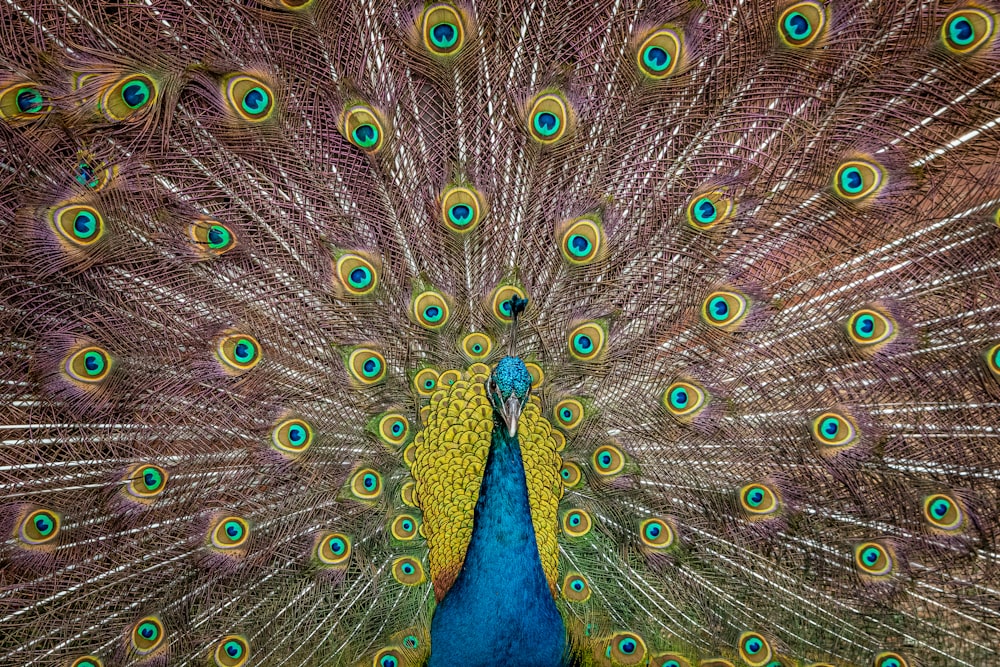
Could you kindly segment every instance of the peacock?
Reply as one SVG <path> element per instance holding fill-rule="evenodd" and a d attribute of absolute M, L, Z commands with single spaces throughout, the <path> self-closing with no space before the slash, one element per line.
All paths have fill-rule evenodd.
<path fill-rule="evenodd" d="M 5 665 L 440 667 L 995 667 L 1000 655 L 1000 3 L 984 0 L 2 0 L 0 15 L 0 659 Z"/>

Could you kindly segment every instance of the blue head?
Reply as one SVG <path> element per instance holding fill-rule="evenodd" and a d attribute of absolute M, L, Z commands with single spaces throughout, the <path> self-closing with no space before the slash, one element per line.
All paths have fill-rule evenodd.
<path fill-rule="evenodd" d="M 495 414 L 507 429 L 511 437 L 516 436 L 518 420 L 530 395 L 532 379 L 523 361 L 518 357 L 506 356 L 499 362 L 487 381 L 486 385 L 487 395 L 493 406 Z"/>

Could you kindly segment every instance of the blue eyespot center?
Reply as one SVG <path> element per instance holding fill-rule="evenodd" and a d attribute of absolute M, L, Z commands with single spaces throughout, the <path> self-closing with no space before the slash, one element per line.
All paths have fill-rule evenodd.
<path fill-rule="evenodd" d="M 381 368 L 381 364 L 379 360 L 373 357 L 367 358 L 362 365 L 363 373 L 366 377 L 372 377 L 378 374 Z"/>
<path fill-rule="evenodd" d="M 143 622 L 138 629 L 138 634 L 147 640 L 154 640 L 158 634 L 158 630 L 154 624 L 149 622 Z"/>
<path fill-rule="evenodd" d="M 254 347 L 252 343 L 245 339 L 240 339 L 234 347 L 234 353 L 236 360 L 242 363 L 247 363 L 254 357 Z"/>
<path fill-rule="evenodd" d="M 75 235 L 81 239 L 86 239 L 94 235 L 97 230 L 97 221 L 95 216 L 91 213 L 87 211 L 78 211 L 74 220 L 73 227 Z"/>
<path fill-rule="evenodd" d="M 599 458 L 599 462 L 602 467 L 606 468 L 610 466 L 612 462 L 612 456 L 608 453 L 603 453 Z"/>
<path fill-rule="evenodd" d="M 569 249 L 572 254 L 577 257 L 584 257 L 590 253 L 592 246 L 591 240 L 580 234 L 572 234 L 569 239 Z"/>
<path fill-rule="evenodd" d="M 717 218 L 717 209 L 713 202 L 707 198 L 702 198 L 695 204 L 695 216 L 698 221 L 704 223 L 711 223 Z"/>
<path fill-rule="evenodd" d="M 352 286 L 356 288 L 363 288 L 368 286 L 371 282 L 371 273 L 367 268 L 358 266 L 352 270 L 349 276 L 349 280 Z"/>
<path fill-rule="evenodd" d="M 577 349 L 582 352 L 587 352 L 591 350 L 593 346 L 593 343 L 590 337 L 584 334 L 577 334 L 574 338 L 574 344 Z"/>
<path fill-rule="evenodd" d="M 844 190 L 851 194 L 855 194 L 861 191 L 863 187 L 863 179 L 860 170 L 856 167 L 849 167 L 842 172 L 841 179 L 841 185 Z"/>
<path fill-rule="evenodd" d="M 431 305 L 423 310 L 424 319 L 431 323 L 439 321 L 443 317 L 443 312 L 440 307 Z"/>
<path fill-rule="evenodd" d="M 445 22 L 441 22 L 432 27 L 430 33 L 433 44 L 438 47 L 444 49 L 451 47 L 456 43 L 458 36 L 458 30 L 453 24 Z"/>
<path fill-rule="evenodd" d="M 552 136 L 558 131 L 560 124 L 560 119 L 553 113 L 547 111 L 543 111 L 536 114 L 534 118 L 534 126 L 536 131 L 543 136 Z"/>
<path fill-rule="evenodd" d="M 242 656 L 243 650 L 242 646 L 238 642 L 230 641 L 225 644 L 224 649 L 227 654 L 232 658 L 236 659 Z"/>
<path fill-rule="evenodd" d="M 798 12 L 791 12 L 785 17 L 784 26 L 786 31 L 790 37 L 796 40 L 802 40 L 808 37 L 812 31 L 812 27 L 808 19 L 802 14 Z"/>
<path fill-rule="evenodd" d="M 209 228 L 207 236 L 210 248 L 216 249 L 226 245 L 229 243 L 229 232 L 224 228 L 218 225 L 214 225 Z"/>
<path fill-rule="evenodd" d="M 19 89 L 16 95 L 16 102 L 19 112 L 24 113 L 37 113 L 42 110 L 43 102 L 43 98 L 39 90 L 29 87 Z"/>
<path fill-rule="evenodd" d="M 830 416 L 824 420 L 821 426 L 821 432 L 826 439 L 834 439 L 839 431 L 839 420 Z"/>
<path fill-rule="evenodd" d="M 630 655 L 634 653 L 637 647 L 637 645 L 635 641 L 631 639 L 624 639 L 619 642 L 618 647 L 623 654 Z"/>
<path fill-rule="evenodd" d="M 54 529 L 54 524 L 50 517 L 43 514 L 35 517 L 34 522 L 35 527 L 41 536 L 46 536 Z"/>
<path fill-rule="evenodd" d="M 751 638 L 746 642 L 745 647 L 746 651 L 752 655 L 757 654 L 763 647 L 759 639 Z"/>
<path fill-rule="evenodd" d="M 233 539 L 238 539 L 242 535 L 243 531 L 242 527 L 235 522 L 226 522 L 225 531 L 228 536 Z"/>
<path fill-rule="evenodd" d="M 656 539 L 660 535 L 661 531 L 660 527 L 654 523 L 648 525 L 646 529 L 646 534 L 647 538 L 652 539 Z"/>
<path fill-rule="evenodd" d="M 728 303 L 725 298 L 718 296 L 710 300 L 709 308 L 709 312 L 712 318 L 717 321 L 724 321 L 728 316 L 730 308 Z"/>
<path fill-rule="evenodd" d="M 683 388 L 675 388 L 671 393 L 670 399 L 673 406 L 679 409 L 683 409 L 688 405 L 689 397 L 688 392 Z"/>
<path fill-rule="evenodd" d="M 258 115 L 266 111 L 269 104 L 269 95 L 264 89 L 258 86 L 251 89 L 245 93 L 242 102 L 242 106 L 244 110 L 253 115 Z"/>
<path fill-rule="evenodd" d="M 868 547 L 863 553 L 862 557 L 864 561 L 871 565 L 875 564 L 879 559 L 881 554 L 880 554 L 879 550 L 873 547 Z"/>
<path fill-rule="evenodd" d="M 333 538 L 329 540 L 329 547 L 332 553 L 339 555 L 344 552 L 346 547 L 344 541 L 340 538 Z"/>
<path fill-rule="evenodd" d="M 856 322 L 855 331 L 859 337 L 865 338 L 869 338 L 873 336 L 875 328 L 875 321 L 873 316 L 866 314 L 859 317 Z"/>
<path fill-rule="evenodd" d="M 402 572 L 407 575 L 410 575 L 414 573 L 415 569 L 412 564 L 408 563 L 404 563 L 401 568 Z"/>
<path fill-rule="evenodd" d="M 643 57 L 643 63 L 652 70 L 656 72 L 661 72 L 665 70 L 669 67 L 671 60 L 671 56 L 667 51 L 660 47 L 655 45 L 651 45 L 644 50 Z"/>
<path fill-rule="evenodd" d="M 472 207 L 466 204 L 455 204 L 449 208 L 449 217 L 454 224 L 461 226 L 467 225 L 472 219 L 473 215 L 473 211 Z"/>
<path fill-rule="evenodd" d="M 100 374 L 104 370 L 105 364 L 102 355 L 94 351 L 90 351 L 85 354 L 84 359 L 84 364 L 87 374 L 92 376 Z"/>
<path fill-rule="evenodd" d="M 960 16 L 951 21 L 949 28 L 949 35 L 952 41 L 959 45 L 964 46 L 973 42 L 975 38 L 975 32 L 971 23 L 967 18 Z"/>
<path fill-rule="evenodd" d="M 577 526 L 581 523 L 582 519 L 580 515 L 573 513 L 569 518 L 569 522 L 571 526 Z"/>
<path fill-rule="evenodd" d="M 376 488 L 377 480 L 373 474 L 369 473 L 364 476 L 363 480 L 363 484 L 366 489 L 370 490 Z"/>
<path fill-rule="evenodd" d="M 372 123 L 365 123 L 360 125 L 353 131 L 352 135 L 357 144 L 365 148 L 373 146 L 377 143 L 379 134 L 377 129 Z"/>
<path fill-rule="evenodd" d="M 756 507 L 760 505 L 763 501 L 765 497 L 764 491 L 758 488 L 753 488 L 747 495 L 747 499 L 750 505 Z"/>
<path fill-rule="evenodd" d="M 939 519 L 946 515 L 950 508 L 950 502 L 943 499 L 938 499 L 931 505 L 931 512 Z"/>
<path fill-rule="evenodd" d="M 396 421 L 391 425 L 391 430 L 394 435 L 400 435 L 403 431 L 403 425 L 401 421 Z"/>
<path fill-rule="evenodd" d="M 150 96 L 149 86 L 140 81 L 133 81 L 122 87 L 121 94 L 123 101 L 132 109 L 136 109 L 146 104 Z"/>
<path fill-rule="evenodd" d="M 417 637 L 413 635 L 407 635 L 403 641 L 403 645 L 407 648 L 413 649 L 419 647 L 419 641 Z"/>
<path fill-rule="evenodd" d="M 75 179 L 78 184 L 91 188 L 96 188 L 99 184 L 99 180 L 95 176 L 95 171 L 90 165 L 82 161 L 77 167 Z"/>

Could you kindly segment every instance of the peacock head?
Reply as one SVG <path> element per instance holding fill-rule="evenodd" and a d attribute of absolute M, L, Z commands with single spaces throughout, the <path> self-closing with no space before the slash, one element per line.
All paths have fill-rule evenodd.
<path fill-rule="evenodd" d="M 494 409 L 494 414 L 505 427 L 512 438 L 517 434 L 518 420 L 530 396 L 532 378 L 525 364 L 521 358 L 514 356 L 506 356 L 499 362 L 487 381 L 486 386 L 487 394 Z"/>

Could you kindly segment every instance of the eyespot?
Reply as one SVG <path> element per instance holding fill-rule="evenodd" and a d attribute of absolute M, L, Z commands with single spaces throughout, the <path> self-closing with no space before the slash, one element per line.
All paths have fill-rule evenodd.
<path fill-rule="evenodd" d="M 454 8 L 444 3 L 438 3 L 427 7 L 423 13 L 421 23 L 424 44 L 428 51 L 438 56 L 449 56 L 457 54 L 461 49 L 464 43 L 464 30 L 462 18 Z"/>
<path fill-rule="evenodd" d="M 770 488 L 762 484 L 750 484 L 743 487 L 740 491 L 740 502 L 743 509 L 751 518 L 762 517 L 776 513 L 779 507 L 778 495 Z"/>
<path fill-rule="evenodd" d="M 537 389 L 541 387 L 544 382 L 545 376 L 543 370 L 539 364 L 532 362 L 527 362 L 525 365 L 532 380 L 531 385 L 533 389 Z"/>
<path fill-rule="evenodd" d="M 236 236 L 229 227 L 215 220 L 201 219 L 193 222 L 189 228 L 189 236 L 199 249 L 215 255 L 221 255 L 235 247 L 237 242 Z"/>
<path fill-rule="evenodd" d="M 736 208 L 735 201 L 724 191 L 710 191 L 697 195 L 691 199 L 687 208 L 687 221 L 690 226 L 699 230 L 705 230 L 710 229 L 728 220 L 733 214 Z"/>
<path fill-rule="evenodd" d="M 926 520 L 935 528 L 946 531 L 954 531 L 961 528 L 964 522 L 964 514 L 960 504 L 953 498 L 944 494 L 933 494 L 924 498 L 923 505 L 923 513 Z"/>
<path fill-rule="evenodd" d="M 908 663 L 900 654 L 893 652 L 881 652 L 875 658 L 874 663 L 874 667 L 909 667 Z"/>
<path fill-rule="evenodd" d="M 424 291 L 414 296 L 412 303 L 412 313 L 418 324 L 429 330 L 435 331 L 441 329 L 447 322 L 449 318 L 449 308 L 447 303 L 440 293 L 432 291 Z"/>
<path fill-rule="evenodd" d="M 822 3 L 811 1 L 799 2 L 785 9 L 779 16 L 778 23 L 778 32 L 783 44 L 794 47 L 803 47 L 811 45 L 823 34 L 826 23 L 826 14 Z"/>
<path fill-rule="evenodd" d="M 141 465 L 133 470 L 127 475 L 125 488 L 128 494 L 137 499 L 148 501 L 163 492 L 169 475 L 164 469 L 153 465 Z"/>
<path fill-rule="evenodd" d="M 381 476 L 376 471 L 369 469 L 362 469 L 355 473 L 352 479 L 351 486 L 354 493 L 360 498 L 368 500 L 377 498 L 381 492 L 382 486 Z"/>
<path fill-rule="evenodd" d="M 249 537 L 250 532 L 249 525 L 244 519 L 234 516 L 227 516 L 216 522 L 211 534 L 211 542 L 214 547 L 224 550 L 229 550 L 236 549 L 244 545 Z"/>
<path fill-rule="evenodd" d="M 393 564 L 392 571 L 393 577 L 400 583 L 409 586 L 413 586 L 418 585 L 424 582 L 424 573 L 422 564 L 417 560 L 411 557 L 402 557 L 395 560 Z"/>
<path fill-rule="evenodd" d="M 67 357 L 64 366 L 66 372 L 70 378 L 80 383 L 93 385 L 104 381 L 110 372 L 113 364 L 111 357 L 106 350 L 95 346 L 89 346 L 78 350 Z"/>
<path fill-rule="evenodd" d="M 561 590 L 563 597 L 570 602 L 576 603 L 585 602 L 590 598 L 591 592 L 589 584 L 584 576 L 578 573 L 570 572 L 564 578 Z"/>
<path fill-rule="evenodd" d="M 664 27 L 649 34 L 642 42 L 636 54 L 637 64 L 640 71 L 646 76 L 653 79 L 664 79 L 675 72 L 681 60 L 682 48 L 682 41 L 678 32 L 670 28 Z"/>
<path fill-rule="evenodd" d="M 668 386 L 663 395 L 662 402 L 671 415 L 683 422 L 689 421 L 703 409 L 707 403 L 707 394 L 702 388 L 691 382 L 685 381 L 677 381 Z"/>
<path fill-rule="evenodd" d="M 602 229 L 596 221 L 590 218 L 581 218 L 568 225 L 561 235 L 560 246 L 563 258 L 572 265 L 585 265 L 594 261 L 601 251 L 603 244 L 603 234 Z"/>
<path fill-rule="evenodd" d="M 855 563 L 862 573 L 872 576 L 883 576 L 889 574 L 893 567 L 892 557 L 889 551 L 883 546 L 874 542 L 865 542 L 855 547 Z"/>
<path fill-rule="evenodd" d="M 248 122 L 262 122 L 272 117 L 275 107 L 273 89 L 260 78 L 246 74 L 232 74 L 223 80 L 223 93 L 226 101 L 230 108 L 241 119 Z"/>
<path fill-rule="evenodd" d="M 629 632 L 621 632 L 616 634 L 610 639 L 607 657 L 611 657 L 613 664 L 630 665 L 645 664 L 646 650 L 645 644 L 639 635 Z"/>
<path fill-rule="evenodd" d="M 373 667 L 400 667 L 407 664 L 404 660 L 400 651 L 393 647 L 388 647 L 377 652 L 374 657 L 372 663 Z"/>
<path fill-rule="evenodd" d="M 336 264 L 336 274 L 340 284 L 346 294 L 353 296 L 363 296 L 372 293 L 378 285 L 378 276 L 374 265 L 366 259 L 357 254 L 345 253 L 338 258 Z"/>
<path fill-rule="evenodd" d="M 488 358 L 492 350 L 492 341 L 490 337 L 484 334 L 476 332 L 468 334 L 463 338 L 461 348 L 466 357 L 471 361 L 479 361 Z"/>
<path fill-rule="evenodd" d="M 543 144 L 551 144 L 560 140 L 565 134 L 569 124 L 570 116 L 569 105 L 561 94 L 551 93 L 537 95 L 530 107 L 528 118 L 529 134 L 536 141 Z"/>
<path fill-rule="evenodd" d="M 994 36 L 994 19 L 990 14 L 983 10 L 972 8 L 967 8 L 954 11 L 945 19 L 941 29 L 941 37 L 943 45 L 951 52 L 960 55 L 970 54 L 981 47 Z"/>
<path fill-rule="evenodd" d="M 576 399 L 568 398 L 557 403 L 553 409 L 554 418 L 557 424 L 561 427 L 568 430 L 573 430 L 581 423 L 584 416 L 584 411 L 582 403 Z"/>
<path fill-rule="evenodd" d="M 401 541 L 408 541 L 413 539 L 418 535 L 419 523 L 412 515 L 404 514 L 396 517 L 391 526 L 391 533 L 394 538 Z"/>
<path fill-rule="evenodd" d="M 386 363 L 384 357 L 376 351 L 367 347 L 359 347 L 352 351 L 348 358 L 347 368 L 353 379 L 363 385 L 373 385 L 383 380 L 386 374 Z"/>
<path fill-rule="evenodd" d="M 742 660 L 752 667 L 762 667 L 768 663 L 772 656 L 772 651 L 770 646 L 766 639 L 758 633 L 752 632 L 745 632 L 740 635 L 738 643 L 738 648 L 739 654 Z"/>
<path fill-rule="evenodd" d="M 0 90 L 0 118 L 9 121 L 19 121 L 26 122 L 36 120 L 46 114 L 50 109 L 38 83 L 30 81 L 22 81 Z"/>
<path fill-rule="evenodd" d="M 1000 377 L 1000 343 L 992 346 L 984 352 L 984 360 L 989 371 L 996 377 Z"/>
<path fill-rule="evenodd" d="M 710 294 L 705 300 L 702 307 L 702 319 L 711 326 L 728 330 L 735 329 L 747 314 L 748 304 L 746 297 L 735 292 L 717 291 Z"/>
<path fill-rule="evenodd" d="M 438 378 L 438 386 L 442 388 L 450 387 L 462 378 L 461 372 L 455 369 L 450 369 L 440 374 Z"/>
<path fill-rule="evenodd" d="M 874 309 L 866 308 L 855 312 L 847 322 L 847 331 L 852 341 L 857 345 L 863 348 L 871 348 L 890 341 L 895 335 L 895 326 L 893 321 L 882 313 Z"/>
<path fill-rule="evenodd" d="M 876 163 L 864 160 L 855 159 L 844 162 L 837 168 L 834 178 L 834 191 L 840 197 L 851 202 L 859 202 L 872 196 L 881 188 L 885 179 L 883 169 Z"/>
<path fill-rule="evenodd" d="M 438 389 L 438 380 L 439 374 L 434 368 L 426 367 L 417 372 L 414 376 L 414 387 L 420 396 L 425 397 L 431 396 Z"/>
<path fill-rule="evenodd" d="M 377 153 L 385 144 L 385 133 L 384 126 L 378 115 L 372 107 L 362 104 L 349 107 L 344 113 L 342 119 L 342 131 L 351 143 L 369 153 Z"/>
<path fill-rule="evenodd" d="M 295 455 L 303 453 L 310 446 L 314 435 L 313 430 L 309 423 L 300 419 L 288 419 L 281 422 L 274 427 L 271 435 L 272 443 L 277 450 L 283 453 Z"/>
<path fill-rule="evenodd" d="M 566 445 L 566 439 L 562 432 L 554 429 L 550 431 L 550 437 L 556 442 L 556 446 L 555 452 L 561 452 L 565 449 Z"/>
<path fill-rule="evenodd" d="M 597 474 L 604 476 L 614 475 L 618 473 L 623 469 L 625 462 L 625 457 L 619 448 L 610 444 L 599 446 L 592 455 L 593 468 Z"/>
<path fill-rule="evenodd" d="M 415 493 L 416 486 L 415 482 L 411 481 L 403 484 L 400 490 L 400 500 L 406 505 L 410 507 L 416 507 L 417 505 Z"/>
<path fill-rule="evenodd" d="M 388 413 L 380 418 L 378 426 L 378 432 L 381 439 L 388 444 L 392 446 L 399 446 L 406 442 L 410 432 L 410 426 L 408 420 L 404 415 L 397 413 Z"/>
<path fill-rule="evenodd" d="M 568 346 L 571 356 L 575 359 L 581 361 L 592 361 L 597 360 L 603 351 L 605 343 L 605 330 L 596 322 L 586 322 L 573 329 L 568 336 Z"/>
<path fill-rule="evenodd" d="M 131 641 L 133 649 L 140 655 L 147 655 L 159 648 L 165 639 L 165 634 L 163 625 L 159 618 L 155 616 L 147 616 L 136 623 L 133 627 L 131 635 Z"/>
<path fill-rule="evenodd" d="M 342 533 L 330 532 L 321 535 L 317 542 L 316 549 L 316 557 L 323 565 L 337 566 L 344 565 L 350 557 L 352 550 L 352 544 L 350 538 Z"/>
<path fill-rule="evenodd" d="M 85 153 L 81 153 L 73 174 L 76 183 L 95 192 L 101 190 L 117 173 L 117 167 L 109 167 L 99 164 L 95 164 L 92 158 Z"/>
<path fill-rule="evenodd" d="M 222 337 L 217 344 L 216 355 L 226 372 L 233 375 L 238 375 L 249 371 L 259 363 L 262 357 L 260 345 L 254 337 L 243 333 L 232 333 Z"/>
<path fill-rule="evenodd" d="M 34 546 L 50 543 L 58 537 L 61 526 L 61 516 L 53 511 L 45 509 L 37 509 L 27 514 L 20 524 L 18 534 L 20 540 L 26 544 Z"/>
<path fill-rule="evenodd" d="M 562 528 L 565 534 L 571 537 L 582 537 L 589 533 L 592 526 L 592 522 L 589 514 L 585 511 L 581 509 L 575 509 L 567 512 L 563 515 L 562 524 Z"/>
<path fill-rule="evenodd" d="M 513 314 L 511 308 L 511 300 L 515 298 L 520 299 L 528 299 L 527 294 L 524 290 L 516 285 L 499 285 L 494 291 L 491 300 L 493 316 L 503 324 L 508 324 L 512 322 L 513 318 Z"/>
<path fill-rule="evenodd" d="M 689 661 L 682 657 L 675 654 L 662 654 L 664 655 L 654 656 L 650 661 L 650 667 L 690 667 Z"/>
<path fill-rule="evenodd" d="M 560 476 L 563 481 L 564 488 L 572 488 L 578 485 L 582 479 L 582 472 L 579 466 L 575 463 L 567 461 L 564 461 L 560 471 Z"/>
<path fill-rule="evenodd" d="M 124 77 L 106 89 L 99 101 L 99 109 L 102 115 L 110 121 L 117 122 L 138 118 L 142 116 L 144 111 L 152 108 L 158 96 L 158 90 L 156 82 L 150 77 L 144 74 L 136 73 Z"/>
<path fill-rule="evenodd" d="M 72 247 L 85 248 L 94 244 L 104 236 L 105 226 L 101 215 L 94 207 L 78 204 L 69 204 L 55 210 L 50 219 L 54 230 L 61 239 L 69 243 Z"/>
<path fill-rule="evenodd" d="M 476 228 L 481 220 L 484 209 L 483 200 L 479 192 L 471 187 L 459 186 L 451 186 L 443 192 L 440 199 L 441 205 L 440 212 L 442 221 L 449 230 L 459 234 L 464 234 Z"/>
<path fill-rule="evenodd" d="M 242 667 L 247 661 L 249 657 L 249 646 L 247 641 L 244 637 L 236 635 L 230 635 L 223 638 L 217 645 L 214 654 L 214 661 L 217 667 Z"/>
<path fill-rule="evenodd" d="M 70 667 L 103 667 L 103 662 L 95 656 L 91 655 L 86 655 L 75 659 L 70 665 Z"/>
<path fill-rule="evenodd" d="M 675 538 L 675 533 L 672 527 L 666 520 L 656 517 L 647 519 L 640 524 L 640 538 L 642 542 L 646 547 L 659 550 L 668 548 L 673 545 Z"/>
<path fill-rule="evenodd" d="M 843 449 L 854 445 L 858 437 L 856 428 L 850 419 L 845 416 L 835 412 L 825 412 L 812 421 L 812 434 L 814 441 L 821 446 Z"/>

